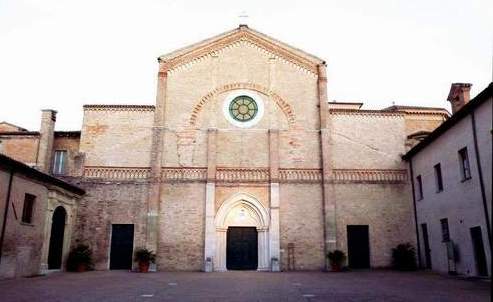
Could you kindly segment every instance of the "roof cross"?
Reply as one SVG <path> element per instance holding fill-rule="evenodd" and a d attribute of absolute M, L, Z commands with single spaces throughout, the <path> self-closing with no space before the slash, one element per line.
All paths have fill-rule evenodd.
<path fill-rule="evenodd" d="M 248 21 L 249 17 L 245 10 L 244 10 L 239 14 L 238 19 L 239 17 L 239 25 L 242 26 L 247 26 Z"/>

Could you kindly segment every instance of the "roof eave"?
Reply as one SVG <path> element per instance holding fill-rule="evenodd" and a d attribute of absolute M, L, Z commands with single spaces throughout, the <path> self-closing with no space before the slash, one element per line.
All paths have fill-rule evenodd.
<path fill-rule="evenodd" d="M 405 154 L 402 157 L 403 160 L 408 160 L 418 153 L 452 127 L 460 121 L 476 108 L 484 102 L 493 96 L 493 82 L 492 82 L 482 91 L 474 98 L 470 102 L 465 105 L 426 137 L 426 138 L 415 146 Z"/>

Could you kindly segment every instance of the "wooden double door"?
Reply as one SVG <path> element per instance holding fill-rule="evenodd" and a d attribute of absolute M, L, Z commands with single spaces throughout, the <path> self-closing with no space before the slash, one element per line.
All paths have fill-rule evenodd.
<path fill-rule="evenodd" d="M 226 266 L 228 270 L 256 270 L 258 266 L 258 235 L 255 227 L 229 227 L 227 233 L 227 237 Z"/>

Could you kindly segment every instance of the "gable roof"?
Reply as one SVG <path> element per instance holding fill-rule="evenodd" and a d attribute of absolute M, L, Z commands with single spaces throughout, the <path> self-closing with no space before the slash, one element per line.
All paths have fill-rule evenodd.
<path fill-rule="evenodd" d="M 11 123 L 5 121 L 1 121 L 3 122 L 0 122 L 0 128 L 6 129 L 10 129 L 8 130 L 2 130 L 5 131 L 27 131 L 27 129 L 21 127 Z M 3 126 L 5 127 L 2 127 Z"/>
<path fill-rule="evenodd" d="M 241 25 L 237 28 L 199 42 L 158 57 L 158 61 L 167 63 L 169 70 L 179 66 L 221 50 L 231 45 L 242 41 L 246 41 L 285 60 L 315 73 L 317 73 L 317 65 L 325 64 L 325 61 L 313 55 L 303 51 L 255 30 L 245 25 Z"/>
<path fill-rule="evenodd" d="M 52 176 L 30 167 L 21 162 L 20 162 L 0 153 L 0 169 L 10 170 L 15 173 L 19 173 L 27 176 L 33 179 L 49 184 L 57 186 L 75 194 L 80 195 L 85 195 L 85 190 L 74 185 Z"/>
<path fill-rule="evenodd" d="M 472 111 L 483 103 L 487 100 L 493 97 L 493 82 L 469 102 L 432 132 L 425 139 L 415 146 L 404 155 L 401 157 L 405 160 L 408 160 L 418 153 L 423 149 L 434 141 L 449 129 L 459 122 L 464 118 L 469 115 Z"/>

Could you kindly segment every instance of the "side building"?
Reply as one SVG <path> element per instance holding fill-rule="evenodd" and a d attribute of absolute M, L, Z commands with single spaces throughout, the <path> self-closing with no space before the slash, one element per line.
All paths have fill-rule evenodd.
<path fill-rule="evenodd" d="M 82 189 L 30 167 L 9 157 L 0 154 L 0 256 L 0 279 L 35 275 L 45 273 L 50 270 L 58 270 L 63 269 L 72 240 L 72 233 L 76 220 L 78 203 L 84 193 Z"/>
<path fill-rule="evenodd" d="M 423 267 L 442 272 L 456 273 L 473 276 L 491 276 L 491 246 L 492 162 L 492 110 L 493 84 L 491 84 L 477 96 L 469 102 L 469 92 L 471 84 L 452 84 L 448 99 L 452 104 L 453 116 L 408 152 L 404 157 L 409 163 L 410 171 L 413 178 L 416 230 L 419 241 L 419 253 Z"/>

